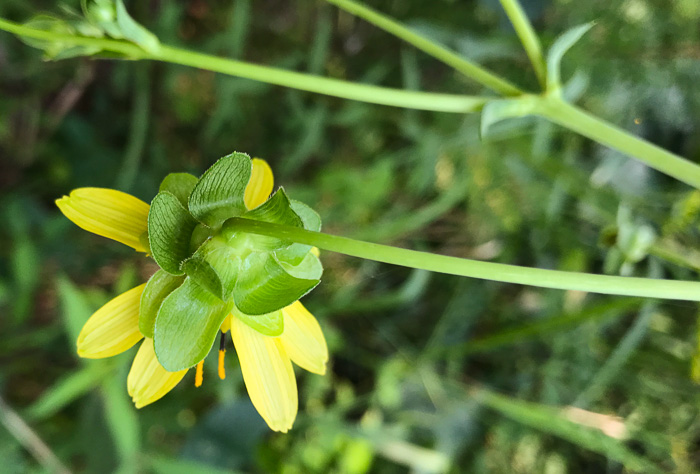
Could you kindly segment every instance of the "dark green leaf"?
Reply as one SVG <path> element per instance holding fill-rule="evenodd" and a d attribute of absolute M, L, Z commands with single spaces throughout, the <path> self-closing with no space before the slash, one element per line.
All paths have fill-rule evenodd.
<path fill-rule="evenodd" d="M 197 223 L 181 204 L 176 196 L 168 192 L 159 192 L 152 201 L 148 219 L 148 228 L 151 253 L 160 267 L 172 274 L 177 275 L 182 274 L 181 263 L 191 255 L 190 244 L 193 231 Z"/>
<path fill-rule="evenodd" d="M 165 369 L 172 372 L 182 370 L 193 366 L 205 357 L 213 344 L 224 318 L 229 314 L 233 304 L 228 304 L 197 284 L 192 278 L 188 277 L 183 284 L 166 298 L 161 306 L 156 319 L 154 335 L 154 346 L 158 360 Z"/>
<path fill-rule="evenodd" d="M 173 291 L 183 283 L 185 276 L 174 276 L 163 270 L 159 270 L 151 277 L 145 287 L 141 297 L 139 320 L 139 331 L 146 337 L 153 338 L 155 321 L 159 309 L 164 299 Z"/>
<path fill-rule="evenodd" d="M 188 173 L 170 173 L 162 181 L 159 188 L 159 192 L 167 191 L 176 196 L 185 209 L 188 207 L 188 201 L 191 193 L 198 181 L 198 178 Z"/>
<path fill-rule="evenodd" d="M 272 253 L 252 253 L 244 260 L 234 291 L 234 299 L 237 307 L 243 312 L 250 315 L 259 315 L 269 313 L 285 307 L 294 302 L 313 289 L 321 281 L 316 278 L 309 279 L 296 277 L 287 272 L 283 266 Z"/>
<path fill-rule="evenodd" d="M 267 336 L 276 337 L 281 335 L 284 330 L 284 318 L 281 310 L 266 314 L 253 316 L 244 314 L 235 307 L 232 310 L 232 315 L 260 333 Z"/>
<path fill-rule="evenodd" d="M 193 216 L 201 222 L 211 227 L 218 229 L 226 219 L 242 215 L 246 212 L 244 197 L 245 190 L 251 175 L 252 164 L 249 156 L 242 153 L 233 153 L 219 160 L 205 172 L 193 190 L 189 200 L 188 207 Z"/>

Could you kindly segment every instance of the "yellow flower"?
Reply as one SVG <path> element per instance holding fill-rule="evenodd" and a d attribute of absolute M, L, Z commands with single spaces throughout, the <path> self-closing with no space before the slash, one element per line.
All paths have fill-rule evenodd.
<path fill-rule="evenodd" d="M 238 355 L 245 384 L 252 403 L 272 430 L 286 432 L 292 427 L 298 408 L 297 389 L 292 362 L 311 372 L 324 375 L 329 354 L 319 323 L 300 301 L 283 308 L 284 332 L 277 337 L 263 335 L 232 315 L 227 316 L 221 327 L 222 341 L 229 330 Z M 87 358 L 102 358 L 117 355 L 127 350 L 143 339 L 132 365 L 127 381 L 128 392 L 138 409 L 163 397 L 181 381 L 187 371 L 167 372 L 156 358 L 152 339 L 144 337 L 139 330 L 140 301 L 145 283 L 112 299 L 92 315 L 85 324 L 77 340 L 78 355 Z M 66 216 L 81 228 L 128 245 L 139 251 L 148 253 L 146 236 L 149 205 L 134 197 L 116 190 L 97 188 L 79 188 L 55 202 Z M 252 174 L 244 195 L 246 207 L 251 210 L 266 201 L 273 188 L 273 174 L 265 160 L 253 159 Z M 223 358 L 225 348 L 221 347 L 219 354 L 219 376 L 224 379 Z M 203 361 L 197 365 L 195 384 L 201 386 Z"/>

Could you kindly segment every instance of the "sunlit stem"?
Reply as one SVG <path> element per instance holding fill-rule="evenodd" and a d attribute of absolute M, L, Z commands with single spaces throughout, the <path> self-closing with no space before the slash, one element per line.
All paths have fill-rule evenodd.
<path fill-rule="evenodd" d="M 538 104 L 536 114 L 541 116 L 604 145 L 636 158 L 651 167 L 696 188 L 700 188 L 700 167 L 696 164 L 633 135 L 557 97 L 546 97 Z"/>
<path fill-rule="evenodd" d="M 546 85 L 546 65 L 543 54 L 541 44 L 528 18 L 518 0 L 500 0 L 501 4 L 509 18 L 533 66 L 539 82 L 543 89 Z"/>
<path fill-rule="evenodd" d="M 223 233 L 244 232 L 269 236 L 313 246 L 351 256 L 397 265 L 447 274 L 548 288 L 630 296 L 700 301 L 700 282 L 610 276 L 532 268 L 439 255 L 361 241 L 303 229 L 241 218 L 234 218 L 225 222 Z"/>
<path fill-rule="evenodd" d="M 88 37 L 57 33 L 32 28 L 0 19 L 0 30 L 5 30 L 20 36 L 81 46 L 96 46 L 103 50 L 120 53 L 132 59 L 147 59 L 183 65 L 281 86 L 347 99 L 377 104 L 423 110 L 458 113 L 478 112 L 490 98 L 473 96 L 424 92 L 389 88 L 334 79 L 234 60 L 163 45 L 158 54 L 149 54 L 134 44 L 126 41 Z"/>
<path fill-rule="evenodd" d="M 506 96 L 517 96 L 523 93 L 519 88 L 511 83 L 439 44 L 418 34 L 396 21 L 377 11 L 351 0 L 326 0 L 327 2 L 335 5 L 344 10 L 365 20 L 383 30 L 405 41 L 431 56 L 450 66 L 457 71 L 492 90 Z"/>

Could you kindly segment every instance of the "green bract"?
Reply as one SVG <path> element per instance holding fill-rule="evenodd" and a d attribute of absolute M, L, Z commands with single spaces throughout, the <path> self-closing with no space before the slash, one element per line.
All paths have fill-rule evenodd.
<path fill-rule="evenodd" d="M 267 222 L 316 231 L 320 230 L 321 220 L 317 213 L 303 203 L 290 200 L 281 187 L 268 200 L 251 210 L 246 207 L 244 196 L 253 169 L 249 155 L 234 153 L 220 159 L 199 178 L 185 173 L 172 173 L 165 178 L 151 204 L 148 219 L 148 238 L 151 254 L 161 268 L 148 282 L 142 297 L 139 326 L 144 336 L 153 337 L 158 360 L 168 371 L 178 371 L 195 365 L 207 355 L 225 317 L 231 313 L 262 334 L 278 337 L 283 331 L 282 309 L 310 291 L 320 282 L 323 267 L 308 245 L 296 244 L 286 240 L 240 232 L 230 219 L 236 217 Z"/>

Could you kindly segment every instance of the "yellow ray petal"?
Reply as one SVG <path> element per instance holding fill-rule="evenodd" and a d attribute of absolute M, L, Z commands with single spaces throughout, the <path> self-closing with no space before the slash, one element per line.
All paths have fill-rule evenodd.
<path fill-rule="evenodd" d="M 298 403 L 296 382 L 291 362 L 278 338 L 264 336 L 236 318 L 232 318 L 231 330 L 233 342 L 238 355 L 242 372 L 247 390 L 254 406 L 272 430 L 286 432 L 291 428 L 297 413 Z"/>
<path fill-rule="evenodd" d="M 308 371 L 319 374 L 325 374 L 328 357 L 327 345 L 321 329 L 316 318 L 298 301 L 283 309 L 284 321 L 284 332 L 279 338 L 287 354 L 293 362 Z"/>
<path fill-rule="evenodd" d="M 103 188 L 79 188 L 72 191 L 69 196 L 65 196 L 55 201 L 57 205 L 63 214 L 80 227 L 90 232 L 121 242 L 139 251 L 145 252 L 149 251 L 140 240 L 142 234 L 147 231 L 147 219 L 150 206 L 139 199 L 130 195 L 116 190 Z"/>
<path fill-rule="evenodd" d="M 141 408 L 160 399 L 177 385 L 187 372 L 187 369 L 177 372 L 169 372 L 165 370 L 157 360 L 153 346 L 153 340 L 149 338 L 145 338 L 139 349 L 133 363 L 127 379 L 127 384 L 128 392 L 137 408 Z"/>
<path fill-rule="evenodd" d="M 84 325 L 77 339 L 77 352 L 80 357 L 89 358 L 101 358 L 114 356 L 129 349 L 143 337 L 139 330 L 138 322 L 139 316 L 140 301 L 145 283 L 124 293 L 111 300 L 94 313 Z"/>
<path fill-rule="evenodd" d="M 252 172 L 250 180 L 247 185 L 244 195 L 244 200 L 245 204 L 248 209 L 254 209 L 266 201 L 272 192 L 274 180 L 271 168 L 265 160 L 256 158 L 252 160 Z"/>

